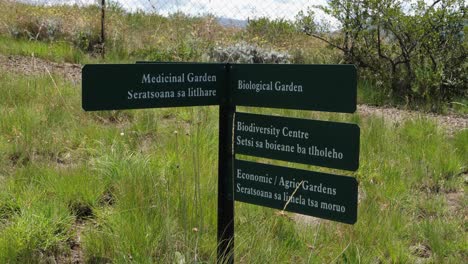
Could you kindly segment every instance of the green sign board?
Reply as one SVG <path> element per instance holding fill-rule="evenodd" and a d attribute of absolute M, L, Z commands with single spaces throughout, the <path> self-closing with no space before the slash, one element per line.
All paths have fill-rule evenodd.
<path fill-rule="evenodd" d="M 82 107 L 87 111 L 192 106 L 219 105 L 218 184 L 218 263 L 234 263 L 234 200 L 351 224 L 357 221 L 358 184 L 355 178 L 238 160 L 234 160 L 233 153 L 354 171 L 359 167 L 359 143 L 360 131 L 357 125 L 351 124 L 269 116 L 235 112 L 236 106 L 248 106 L 351 113 L 355 112 L 357 85 L 356 68 L 352 65 L 296 65 L 177 63 L 140 62 L 136 64 L 85 65 L 82 71 Z"/>
<path fill-rule="evenodd" d="M 109 110 L 188 106 L 219 105 L 224 96 L 224 88 L 226 84 L 225 75 L 226 70 L 224 64 L 115 64 L 87 65 L 82 69 L 82 96 L 83 108 L 88 111 L 99 110 Z"/>
<path fill-rule="evenodd" d="M 235 153 L 294 162 L 353 171 L 358 169 L 359 163 L 359 148 L 360 130 L 358 126 L 354 124 L 310 120 L 242 113 L 236 112 L 235 117 L 235 130 L 234 139 Z"/>
<path fill-rule="evenodd" d="M 357 85 L 356 69 L 354 65 L 315 65 L 261 64 L 233 64 L 230 73 L 230 81 L 233 88 L 233 99 L 235 104 L 241 106 L 249 106 L 323 111 L 334 112 L 352 113 L 356 111 Z"/>
<path fill-rule="evenodd" d="M 355 178 L 277 166 L 263 164 L 239 160 L 235 160 L 234 167 L 234 184 L 235 200 L 252 204 L 318 217 L 350 224 L 354 224 L 357 219 L 358 184 Z"/>

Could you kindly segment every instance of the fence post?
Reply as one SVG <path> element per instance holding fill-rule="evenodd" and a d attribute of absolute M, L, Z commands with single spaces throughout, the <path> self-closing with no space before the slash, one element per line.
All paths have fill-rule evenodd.
<path fill-rule="evenodd" d="M 102 0 L 101 3 L 101 55 L 103 59 L 105 56 L 105 11 L 106 5 L 105 0 Z"/>

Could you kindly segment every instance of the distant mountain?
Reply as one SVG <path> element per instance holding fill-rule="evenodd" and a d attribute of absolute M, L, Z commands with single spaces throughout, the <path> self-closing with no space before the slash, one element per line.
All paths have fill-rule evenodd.
<path fill-rule="evenodd" d="M 222 17 L 218 17 L 220 18 L 217 18 L 218 23 L 223 26 L 230 27 L 244 28 L 247 26 L 248 22 L 247 20 L 242 20 L 230 18 Z"/>

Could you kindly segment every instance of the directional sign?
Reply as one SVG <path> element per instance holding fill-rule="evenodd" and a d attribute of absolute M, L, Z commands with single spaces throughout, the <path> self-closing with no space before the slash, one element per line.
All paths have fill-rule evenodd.
<path fill-rule="evenodd" d="M 101 110 L 130 109 L 187 106 L 218 105 L 223 98 L 225 83 L 225 65 L 221 64 L 115 64 L 111 65 L 86 65 L 82 72 L 82 100 L 83 108 L 88 111 Z"/>
<path fill-rule="evenodd" d="M 357 85 L 356 68 L 352 65 L 293 65 L 182 63 L 139 62 L 134 64 L 85 65 L 82 71 L 82 106 L 85 111 L 193 106 L 219 105 L 218 216 L 218 258 L 217 263 L 234 263 L 234 200 L 318 217 L 351 224 L 357 221 L 358 184 L 355 178 L 238 160 L 234 160 L 233 153 L 288 161 L 346 170 L 357 170 L 359 163 L 359 141 L 360 131 L 358 125 L 260 115 L 235 112 L 236 106 L 250 106 L 351 113 L 355 112 Z"/>
<path fill-rule="evenodd" d="M 235 160 L 234 181 L 235 200 L 239 201 L 298 213 L 332 220 L 352 224 L 356 222 L 357 214 L 358 185 L 356 180 L 351 177 L 308 171 L 244 161 L 239 160 Z"/>
<path fill-rule="evenodd" d="M 356 69 L 354 65 L 291 65 L 285 64 L 281 65 L 275 64 L 234 64 L 231 68 L 231 85 L 233 86 L 234 104 L 241 106 L 251 106 L 277 108 L 297 109 L 336 112 L 352 113 L 356 111 L 357 84 Z"/>
<path fill-rule="evenodd" d="M 359 163 L 359 142 L 360 130 L 358 126 L 354 124 L 321 121 L 241 113 L 237 112 L 235 115 L 235 132 L 234 139 L 235 153 L 307 164 L 353 171 L 358 169 Z"/>

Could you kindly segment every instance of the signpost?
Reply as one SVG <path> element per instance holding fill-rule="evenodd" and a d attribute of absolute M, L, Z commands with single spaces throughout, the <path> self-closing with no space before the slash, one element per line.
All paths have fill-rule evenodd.
<path fill-rule="evenodd" d="M 248 106 L 353 113 L 356 109 L 356 68 L 351 65 L 266 65 L 179 63 L 139 63 L 135 64 L 101 65 L 86 65 L 82 72 L 82 106 L 87 111 L 169 107 L 219 105 L 218 205 L 218 263 L 234 263 L 234 200 L 318 217 L 354 225 L 357 219 L 357 181 L 350 177 L 277 166 L 235 159 L 235 153 L 353 171 L 359 168 L 359 127 L 351 124 L 269 116 L 236 112 L 236 106 Z"/>

